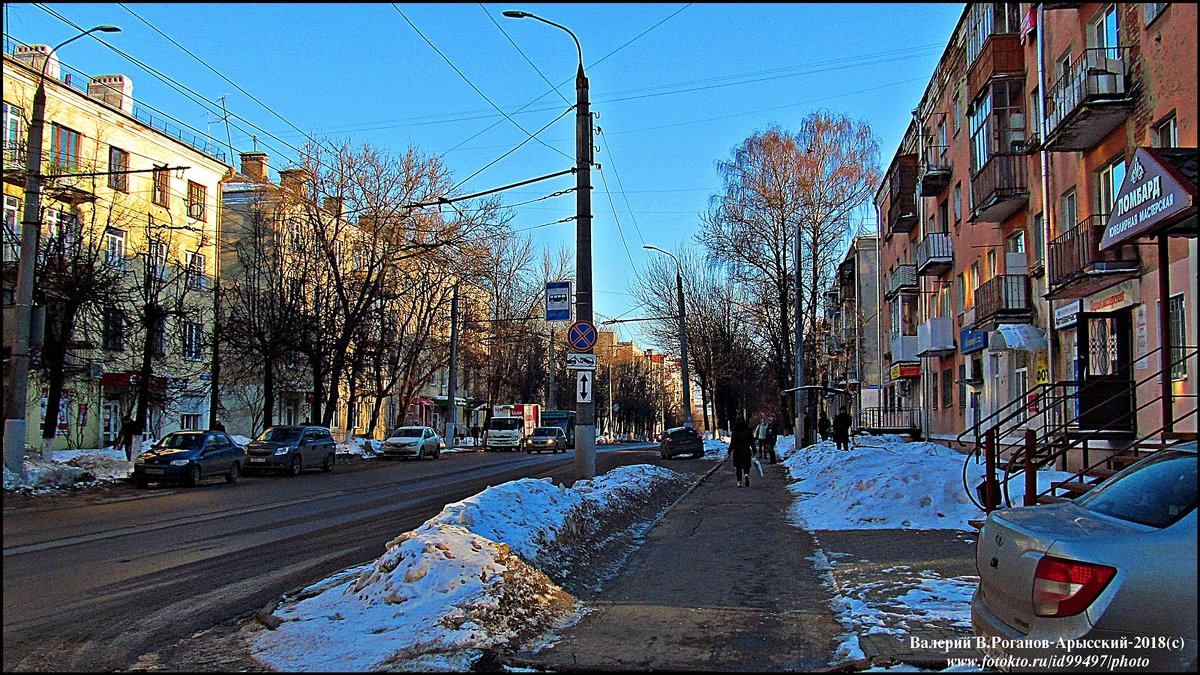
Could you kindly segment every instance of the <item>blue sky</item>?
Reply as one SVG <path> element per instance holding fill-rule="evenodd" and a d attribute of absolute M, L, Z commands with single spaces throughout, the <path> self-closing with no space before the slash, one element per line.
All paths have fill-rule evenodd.
<path fill-rule="evenodd" d="M 641 316 L 627 292 L 636 272 L 658 253 L 641 249 L 644 243 L 672 250 L 693 239 L 709 199 L 721 187 L 715 165 L 746 137 L 774 123 L 792 129 L 812 110 L 829 109 L 869 122 L 879 139 L 881 165 L 888 164 L 964 5 L 960 4 L 529 4 L 511 2 L 500 4 L 244 4 L 104 3 L 4 4 L 5 33 L 21 42 L 56 44 L 78 33 L 65 19 L 84 28 L 107 22 L 124 30 L 100 36 L 127 57 L 88 37 L 65 46 L 60 61 L 88 75 L 123 73 L 134 79 L 134 98 L 226 143 L 217 98 L 241 119 L 230 132 L 235 153 L 253 148 L 252 132 L 276 170 L 294 161 L 306 135 L 363 141 L 399 152 L 411 144 L 428 154 L 442 155 L 455 176 L 466 192 L 482 191 L 571 168 L 574 155 L 574 104 L 575 44 L 565 32 L 531 19 L 507 19 L 502 10 L 525 10 L 572 29 L 582 46 L 593 112 L 599 112 L 596 161 L 603 167 L 592 174 L 594 290 L 597 319 Z M 575 214 L 573 193 L 517 207 L 513 226 L 527 229 Z M 526 202 L 575 185 L 569 175 L 504 192 L 507 203 Z M 528 230 L 543 247 L 575 246 L 575 224 L 563 223 Z M 207 106 L 181 94 L 126 56 L 141 62 L 209 101 Z M 560 119 L 506 158 L 487 166 L 561 115 Z M 637 337 L 634 323 L 621 325 L 622 337 Z"/>

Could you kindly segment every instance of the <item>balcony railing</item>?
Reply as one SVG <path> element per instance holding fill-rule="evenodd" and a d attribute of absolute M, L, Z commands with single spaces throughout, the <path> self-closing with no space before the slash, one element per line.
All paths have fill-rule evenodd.
<path fill-rule="evenodd" d="M 1048 245 L 1050 298 L 1055 299 L 1081 298 L 1137 275 L 1140 263 L 1136 245 L 1127 245 L 1104 251 L 1098 250 L 1108 214 L 1096 214 L 1082 221 L 1052 241 Z"/>
<path fill-rule="evenodd" d="M 914 265 L 900 265 L 888 276 L 887 297 L 891 297 L 904 290 L 916 291 L 918 285 L 917 280 L 916 269 Z"/>
<path fill-rule="evenodd" d="M 928 233 L 919 243 L 917 247 L 917 261 L 916 270 L 919 275 L 926 276 L 939 276 L 953 267 L 953 248 L 951 238 L 948 233 Z"/>
<path fill-rule="evenodd" d="M 889 172 L 888 180 L 890 187 L 889 193 L 888 220 L 889 231 L 901 233 L 911 232 L 915 228 L 917 220 L 916 198 L 917 154 L 897 155 Z"/>
<path fill-rule="evenodd" d="M 918 361 L 918 335 L 892 335 L 890 357 L 891 363 L 914 362 Z"/>
<path fill-rule="evenodd" d="M 932 317 L 918 326 L 916 357 L 938 356 L 953 353 L 956 349 L 954 338 L 955 327 L 953 319 L 948 317 Z"/>
<path fill-rule="evenodd" d="M 1133 106 L 1133 98 L 1129 92 L 1128 79 L 1129 48 L 1125 47 L 1085 49 L 1068 67 L 1066 73 L 1047 91 L 1045 116 L 1047 132 L 1046 149 L 1057 151 L 1080 151 L 1090 149 L 1127 118 Z"/>
<path fill-rule="evenodd" d="M 1027 174 L 1027 159 L 1026 155 L 1005 153 L 992 155 L 979 171 L 971 179 L 971 189 L 973 216 L 975 220 L 987 222 L 1002 222 L 1028 201 L 1029 193 Z"/>
<path fill-rule="evenodd" d="M 976 292 L 976 311 L 975 322 L 977 330 L 993 328 L 995 323 L 1028 321 L 1032 316 L 1031 288 L 1029 276 L 1023 274 L 997 275 L 980 286 Z"/>
<path fill-rule="evenodd" d="M 1023 75 L 1025 71 L 1024 50 L 1019 34 L 1013 33 L 991 35 L 984 44 L 981 52 L 971 65 L 968 74 L 969 98 L 973 99 L 993 76 L 1014 75 Z"/>
<path fill-rule="evenodd" d="M 925 148 L 918 172 L 918 190 L 921 196 L 926 197 L 935 196 L 941 193 L 949 185 L 952 171 L 952 165 L 950 161 L 947 146 L 939 145 L 932 145 Z"/>
<path fill-rule="evenodd" d="M 858 415 L 857 428 L 865 430 L 914 430 L 919 428 L 920 414 L 920 409 L 914 408 L 890 408 L 871 407 L 862 410 Z"/>

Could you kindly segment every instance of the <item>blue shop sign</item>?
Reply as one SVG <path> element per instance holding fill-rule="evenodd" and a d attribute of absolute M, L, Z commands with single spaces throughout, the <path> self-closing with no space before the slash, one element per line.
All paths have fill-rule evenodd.
<path fill-rule="evenodd" d="M 971 327 L 967 327 L 960 330 L 960 353 L 965 355 L 980 351 L 987 347 L 988 332 L 984 331 L 976 331 Z"/>

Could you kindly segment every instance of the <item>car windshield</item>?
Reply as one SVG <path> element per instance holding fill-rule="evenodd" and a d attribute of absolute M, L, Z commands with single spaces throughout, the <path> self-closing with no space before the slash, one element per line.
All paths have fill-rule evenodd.
<path fill-rule="evenodd" d="M 191 450 L 198 449 L 202 446 L 204 439 L 204 434 L 198 433 L 185 433 L 183 434 L 170 434 L 159 441 L 158 447 L 168 449 Z"/>
<path fill-rule="evenodd" d="M 534 430 L 532 436 L 550 436 L 552 437 L 557 435 L 557 427 L 539 427 Z"/>
<path fill-rule="evenodd" d="M 258 441 L 273 442 L 292 443 L 300 440 L 301 430 L 298 428 L 290 428 L 272 427 L 265 430 L 257 439 Z"/>
<path fill-rule="evenodd" d="M 398 428 L 391 433 L 389 437 L 418 438 L 422 437 L 422 428 Z"/>
<path fill-rule="evenodd" d="M 1078 506 L 1109 516 L 1157 528 L 1167 527 L 1195 509 L 1197 504 L 1197 454 L 1164 450 L 1126 474 L 1091 491 L 1074 501 Z"/>
<path fill-rule="evenodd" d="M 523 425 L 523 418 L 493 418 L 489 423 L 488 429 L 509 431 L 522 429 Z"/>

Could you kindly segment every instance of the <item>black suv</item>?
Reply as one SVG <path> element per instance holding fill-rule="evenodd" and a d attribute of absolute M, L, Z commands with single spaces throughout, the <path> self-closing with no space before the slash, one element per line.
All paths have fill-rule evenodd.
<path fill-rule="evenodd" d="M 303 469 L 320 467 L 327 472 L 333 469 L 335 461 L 336 445 L 328 428 L 316 425 L 297 425 L 293 426 L 274 426 L 265 430 L 253 441 L 246 446 L 246 470 L 261 469 L 283 470 L 298 476 Z"/>
<path fill-rule="evenodd" d="M 660 454 L 663 459 L 669 459 L 678 455 L 690 455 L 694 457 L 701 457 L 704 453 L 703 441 L 697 431 L 691 427 L 679 427 L 666 430 L 659 445 L 660 449 Z"/>

